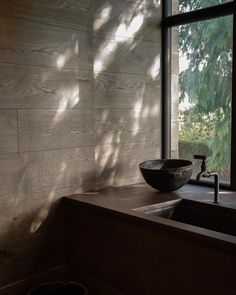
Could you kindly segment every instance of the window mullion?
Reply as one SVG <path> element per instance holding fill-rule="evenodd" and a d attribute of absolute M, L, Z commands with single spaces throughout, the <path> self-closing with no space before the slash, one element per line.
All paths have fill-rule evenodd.
<path fill-rule="evenodd" d="M 236 78 L 236 41 L 235 43 L 236 37 L 236 13 L 234 10 L 233 21 L 233 58 L 232 79 L 232 116 L 231 145 L 231 185 L 232 189 L 236 190 L 236 82 L 235 84 Z"/>
<path fill-rule="evenodd" d="M 170 92 L 171 86 L 171 28 L 165 27 L 167 26 L 162 26 L 162 158 L 171 158 L 171 90 Z M 170 14 L 171 10 L 171 1 L 163 0 L 163 14 L 164 18 Z"/>
<path fill-rule="evenodd" d="M 193 22 L 195 22 L 226 15 L 232 14 L 234 10 L 235 6 L 235 2 L 230 2 L 228 3 L 227 3 L 216 6 L 204 8 L 197 10 L 180 14 L 168 16 L 164 17 L 162 22 L 163 26 L 169 27 L 186 24 Z"/>

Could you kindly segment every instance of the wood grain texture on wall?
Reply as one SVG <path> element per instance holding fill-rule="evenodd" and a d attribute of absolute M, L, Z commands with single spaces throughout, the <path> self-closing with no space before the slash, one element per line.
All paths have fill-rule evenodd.
<path fill-rule="evenodd" d="M 6 275 L 0 282 L 0 286 L 30 275 L 30 270 L 37 261 L 40 265 L 35 268 L 35 272 L 60 265 L 62 261 L 59 255 L 45 263 L 47 257 L 53 254 L 53 246 L 49 246 L 44 258 L 37 260 L 37 253 L 34 249 L 37 242 L 37 235 L 41 235 L 45 242 L 42 246 L 47 244 L 47 234 L 57 230 L 58 234 L 54 243 L 62 240 L 63 229 L 61 215 L 54 214 L 58 200 L 64 195 L 94 189 L 98 186 L 129 184 L 142 181 L 137 165 L 141 160 L 160 157 L 160 112 L 161 108 L 160 95 L 160 31 L 161 7 L 157 0 L 128 1 L 124 0 L 101 0 L 97 1 L 77 0 L 34 1 L 28 0 L 0 0 L 0 168 L 0 254 L 5 245 L 25 250 L 12 251 L 11 258 L 2 264 L 4 269 L 7 263 Z M 16 273 L 22 266 L 26 270 L 20 275 Z M 55 217 L 58 221 L 51 222 Z"/>
<path fill-rule="evenodd" d="M 18 110 L 19 134 L 19 150 L 24 152 L 25 151 L 44 150 L 64 148 L 70 148 L 84 146 L 94 146 L 94 134 L 93 130 L 94 122 L 93 123 L 94 115 L 92 109 L 64 109 L 59 108 L 55 110 L 38 109 L 40 110 Z"/>
<path fill-rule="evenodd" d="M 38 23 L 7 16 L 2 16 L 0 19 L 1 28 L 0 45 L 0 61 L 6 63 L 35 65 L 49 67 L 54 67 L 58 70 L 65 68 L 79 69 L 92 70 L 93 62 L 92 50 L 93 50 L 91 42 L 92 35 L 83 31 L 79 31 L 53 26 L 49 26 L 43 23 Z"/>
<path fill-rule="evenodd" d="M 153 1 L 130 1 L 127 5 L 127 1 L 107 1 L 96 11 L 95 16 L 94 28 L 97 34 L 94 35 L 94 47 L 98 48 L 94 54 L 94 66 L 95 101 L 96 143 L 95 156 L 97 180 L 97 188 L 106 185 L 123 185 L 142 181 L 138 168 L 138 163 L 146 159 L 160 157 L 160 131 L 161 127 L 160 108 L 161 103 L 160 96 L 160 32 L 158 28 L 160 21 L 160 7 Z"/>
<path fill-rule="evenodd" d="M 0 109 L 0 153 L 11 153 L 17 152 L 17 114 L 16 110 L 6 110 Z"/>
<path fill-rule="evenodd" d="M 53 191 L 54 188 L 67 187 L 74 183 L 75 187 L 77 182 L 84 173 L 89 172 L 93 168 L 94 156 L 94 151 L 92 148 L 82 147 L 84 148 L 62 149 L 35 152 L 4 154 L 0 155 L 1 166 L 5 168 L 1 170 L 1 198 L 8 197 L 7 193 L 11 194 L 15 197 L 19 193 L 23 194 L 42 192 L 49 189 Z"/>
<path fill-rule="evenodd" d="M 117 185 L 115 186 L 133 184 L 142 182 L 142 178 L 139 171 L 138 166 L 140 162 L 150 159 L 150 157 L 154 158 L 158 158 L 160 155 L 160 150 L 157 148 L 157 144 L 152 142 L 147 142 L 143 143 L 119 144 L 109 144 L 97 145 L 95 151 L 96 169 L 97 185 L 97 189 L 107 185 Z"/>
<path fill-rule="evenodd" d="M 63 109 L 92 108 L 94 104 L 93 93 L 92 94 L 93 82 L 91 72 L 68 69 L 63 69 L 59 71 L 55 69 L 14 64 L 1 64 L 0 79 L 1 83 L 0 94 L 0 108 L 40 109 Z"/>
<path fill-rule="evenodd" d="M 154 80 L 147 76 L 132 74 L 109 73 L 105 72 L 100 74 L 97 78 L 95 82 L 95 104 L 96 108 L 115 108 L 119 109 L 122 108 L 131 109 L 138 108 L 143 109 L 156 108 L 160 108 L 161 101 L 160 100 L 160 79 L 154 79 Z"/>
<path fill-rule="evenodd" d="M 144 143 L 148 142 L 156 144 L 160 142 L 160 134 L 157 130 L 157 121 L 159 117 L 160 110 L 158 108 L 142 109 L 122 109 L 117 108 L 113 109 L 97 109 L 96 112 L 96 141 L 98 145 L 105 144 L 117 144 L 140 143 Z M 135 118 L 137 113 L 141 113 L 139 117 Z"/>
<path fill-rule="evenodd" d="M 23 1 L 14 0 L 13 12 L 13 16 L 22 18 L 37 22 L 58 26 L 62 26 L 80 30 L 82 29 L 86 31 L 92 26 L 92 10 L 91 3 L 94 1 L 80 0 L 77 1 L 73 0 L 68 0 L 58 1 L 60 0 L 52 1 L 44 1 L 36 0 L 38 1 L 22 0 Z"/>

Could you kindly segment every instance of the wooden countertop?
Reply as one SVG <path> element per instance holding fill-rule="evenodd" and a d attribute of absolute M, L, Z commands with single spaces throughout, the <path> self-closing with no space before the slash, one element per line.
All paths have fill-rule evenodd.
<path fill-rule="evenodd" d="M 210 188 L 193 185 L 186 185 L 177 191 L 169 193 L 161 193 L 154 190 L 145 183 L 119 187 L 113 187 L 100 190 L 96 192 L 90 192 L 69 196 L 64 198 L 64 203 L 99 211 L 105 214 L 114 214 L 124 218 L 129 218 L 130 220 L 134 220 L 145 223 L 151 226 L 156 226 L 164 228 L 169 231 L 176 231 L 180 234 L 189 235 L 197 237 L 203 237 L 207 240 L 214 243 L 218 241 L 217 245 L 219 246 L 222 242 L 227 244 L 231 249 L 236 249 L 236 237 L 229 235 L 213 231 L 190 225 L 156 216 L 149 215 L 134 211 L 133 209 L 154 204 L 182 198 L 203 202 L 212 203 L 214 194 L 213 188 Z M 215 206 L 221 206 L 236 209 L 236 192 L 226 191 L 220 190 L 220 204 Z"/>

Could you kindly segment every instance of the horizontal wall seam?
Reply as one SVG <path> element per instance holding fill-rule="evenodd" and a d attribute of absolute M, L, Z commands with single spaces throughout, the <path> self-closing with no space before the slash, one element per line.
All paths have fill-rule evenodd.
<path fill-rule="evenodd" d="M 35 67 L 42 68 L 55 69 L 59 72 L 62 72 L 63 70 L 68 71 L 68 70 L 76 72 L 82 72 L 95 73 L 93 74 L 99 73 L 99 75 L 102 75 L 103 73 L 118 74 L 124 74 L 136 76 L 150 77 L 150 75 L 149 74 L 141 73 L 126 72 L 122 72 L 116 71 L 118 72 L 110 71 L 106 71 L 98 72 L 91 70 L 84 69 L 78 68 L 79 69 L 64 67 L 64 68 L 60 70 L 56 67 L 48 66 L 45 65 L 31 64 L 8 62 L 6 62 L 0 61 L 0 65 L 3 64 L 13 65 L 18 66 Z M 88 80 L 90 79 L 85 79 Z"/>
<path fill-rule="evenodd" d="M 28 19 L 29 18 L 20 17 L 13 15 L 12 17 L 6 16 L 6 18 L 8 18 L 17 19 L 40 24 L 50 26 L 57 28 L 69 29 L 77 33 L 79 32 L 83 32 L 91 34 L 106 36 L 112 36 L 122 38 L 129 40 L 135 40 L 140 41 L 140 38 L 136 37 L 131 38 L 120 35 L 116 35 L 107 33 L 94 33 L 94 30 L 88 30 L 80 28 L 76 28 L 72 26 L 68 25 L 68 26 L 57 24 L 53 24 L 46 22 L 42 22 L 34 20 Z M 155 41 L 146 39 L 142 39 L 141 41 L 149 42 L 151 43 L 155 43 L 159 44 L 160 43 L 160 39 L 159 41 Z M 161 28 L 161 22 L 160 22 L 156 24 L 157 29 L 158 28 Z"/>

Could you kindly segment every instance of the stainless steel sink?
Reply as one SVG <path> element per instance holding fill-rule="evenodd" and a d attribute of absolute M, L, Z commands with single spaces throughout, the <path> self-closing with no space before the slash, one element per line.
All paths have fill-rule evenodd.
<path fill-rule="evenodd" d="M 179 222 L 196 226 L 207 229 L 213 230 L 219 232 L 236 236 L 236 209 L 227 208 L 213 204 L 199 202 L 185 199 L 180 199 L 182 200 L 177 200 L 165 202 L 138 208 L 136 208 L 133 210 L 146 214 L 155 215 L 160 217 L 169 219 L 174 220 Z"/>

